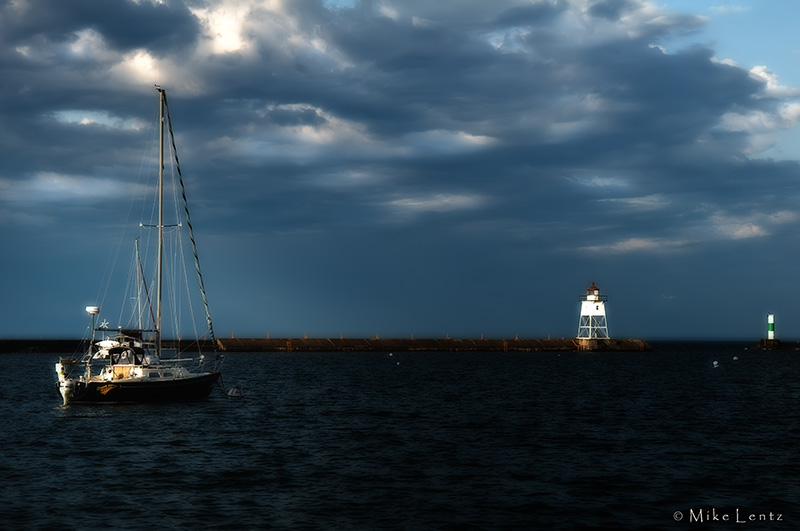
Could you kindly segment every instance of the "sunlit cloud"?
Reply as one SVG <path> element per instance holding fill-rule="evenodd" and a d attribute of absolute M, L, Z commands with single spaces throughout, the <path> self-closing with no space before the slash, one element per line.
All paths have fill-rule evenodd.
<path fill-rule="evenodd" d="M 712 63 L 720 64 L 732 67 L 738 68 L 741 66 L 737 62 L 729 58 L 724 58 L 722 59 L 715 57 L 710 58 Z"/>
<path fill-rule="evenodd" d="M 455 153 L 474 150 L 489 146 L 497 141 L 489 136 L 475 135 L 462 131 L 431 130 L 429 131 L 411 133 L 405 136 L 402 141 L 410 150 L 410 152 L 415 154 L 424 153 Z"/>
<path fill-rule="evenodd" d="M 64 110 L 53 113 L 53 117 L 58 121 L 69 124 L 90 125 L 101 125 L 112 128 L 121 129 L 139 130 L 148 125 L 135 118 L 125 118 L 113 116 L 109 112 L 105 111 L 73 110 Z"/>
<path fill-rule="evenodd" d="M 723 131 L 748 133 L 745 154 L 754 155 L 762 152 L 774 146 L 776 142 L 775 136 L 777 132 L 793 128 L 800 124 L 800 103 L 783 103 L 774 111 L 770 112 L 760 111 L 752 111 L 747 113 L 731 112 L 724 114 L 716 128 Z"/>
<path fill-rule="evenodd" d="M 767 66 L 762 65 L 756 66 L 750 69 L 750 74 L 753 79 L 757 79 L 765 84 L 764 95 L 768 97 L 786 98 L 789 97 L 800 97 L 800 89 L 798 89 L 782 85 L 778 82 L 779 77 L 776 73 L 772 72 Z"/>
<path fill-rule="evenodd" d="M 193 8 L 191 12 L 201 20 L 211 44 L 211 51 L 215 54 L 222 54 L 241 51 L 249 45 L 244 36 L 244 30 L 251 8 L 252 2 L 225 2 L 213 8 Z"/>
<path fill-rule="evenodd" d="M 162 67 L 159 60 L 154 57 L 145 50 L 137 50 L 123 56 L 121 60 L 111 67 L 110 71 L 111 75 L 128 83 L 143 84 L 163 83 L 164 84 L 171 83 L 172 77 L 169 73 L 169 69 Z"/>

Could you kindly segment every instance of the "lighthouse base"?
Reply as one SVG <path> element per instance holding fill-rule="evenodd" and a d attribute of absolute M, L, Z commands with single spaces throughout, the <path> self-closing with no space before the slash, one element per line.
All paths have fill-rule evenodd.
<path fill-rule="evenodd" d="M 633 339 L 590 338 L 577 338 L 572 341 L 578 351 L 647 351 L 653 350 L 651 346 L 643 340 Z"/>
<path fill-rule="evenodd" d="M 759 343 L 756 347 L 757 350 L 800 350 L 800 342 L 786 342 L 784 343 L 777 339 L 761 339 Z"/>
<path fill-rule="evenodd" d="M 590 351 L 597 350 L 598 344 L 598 339 L 581 338 L 576 340 L 576 344 L 579 351 Z"/>

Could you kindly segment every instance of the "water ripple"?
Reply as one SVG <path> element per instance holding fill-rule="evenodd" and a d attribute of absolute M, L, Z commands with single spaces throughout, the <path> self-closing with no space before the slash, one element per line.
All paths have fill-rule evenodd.
<path fill-rule="evenodd" d="M 650 354 L 395 353 L 311 354 L 229 354 L 225 379 L 245 389 L 246 399 L 232 402 L 217 392 L 206 402 L 176 405 L 60 406 L 50 371 L 56 356 L 38 355 L 5 356 L 20 376 L 0 391 L 3 459 L 0 463 L 0 521 L 9 528 L 324 529 L 478 529 L 671 528 L 673 512 L 711 508 L 782 512 L 789 527 L 800 519 L 797 448 L 800 431 L 796 404 L 800 391 L 796 378 L 800 358 L 780 352 L 755 353 L 722 344 L 687 348 L 676 345 Z M 740 360 L 713 368 L 711 362 L 735 356 Z"/>

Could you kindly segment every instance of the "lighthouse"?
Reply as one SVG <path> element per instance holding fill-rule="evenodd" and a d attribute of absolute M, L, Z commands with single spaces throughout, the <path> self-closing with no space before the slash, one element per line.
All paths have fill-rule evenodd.
<path fill-rule="evenodd" d="M 768 332 L 767 339 L 771 341 L 775 340 L 775 329 L 774 314 L 768 312 L 767 316 L 768 328 Z"/>
<path fill-rule="evenodd" d="M 577 339 L 596 339 L 609 338 L 606 316 L 605 303 L 607 300 L 607 296 L 602 296 L 593 281 L 585 296 L 580 297 L 581 307 Z"/>

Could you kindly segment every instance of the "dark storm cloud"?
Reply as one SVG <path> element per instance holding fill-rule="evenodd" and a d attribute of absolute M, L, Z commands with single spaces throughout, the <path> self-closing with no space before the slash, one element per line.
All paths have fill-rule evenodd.
<path fill-rule="evenodd" d="M 414 311 L 429 296 L 455 324 L 463 314 L 447 302 L 460 281 L 526 297 L 555 295 L 555 290 L 580 291 L 591 270 L 603 273 L 622 291 L 642 288 L 644 276 L 667 267 L 664 256 L 677 257 L 670 267 L 701 270 L 721 256 L 789 236 L 796 227 L 797 163 L 758 159 L 758 150 L 776 131 L 793 125 L 791 91 L 776 91 L 762 78 L 737 65 L 717 60 L 711 48 L 670 49 L 670 38 L 696 32 L 704 20 L 691 14 L 668 13 L 638 0 L 502 2 L 357 2 L 352 6 L 327 7 L 319 1 L 239 4 L 223 2 L 52 2 L 2 3 L 0 134 L 3 150 L 0 172 L 0 214 L 7 245 L 21 245 L 42 227 L 61 233 L 60 249 L 83 245 L 70 232 L 109 215 L 143 165 L 140 153 L 149 140 L 144 128 L 152 119 L 150 86 L 157 81 L 168 88 L 180 155 L 201 225 L 209 228 L 217 250 L 212 267 L 222 274 L 226 266 L 242 270 L 218 295 L 229 302 L 249 282 L 241 304 L 258 316 L 259 292 L 284 297 L 284 290 L 259 277 L 257 263 L 296 290 L 308 288 L 318 309 L 344 304 L 341 321 L 379 327 L 381 312 L 365 312 L 376 284 L 388 292 L 396 306 L 385 315 Z M 532 319 L 522 302 L 510 303 L 506 321 L 517 323 Z M 496 307 L 473 302 L 470 310 L 490 321 Z M 416 262 L 427 270 L 409 274 Z"/>
<path fill-rule="evenodd" d="M 549 22 L 569 8 L 567 2 L 539 2 L 526 5 L 512 7 L 500 13 L 494 21 L 493 26 L 501 28 L 524 26 L 540 26 Z"/>
<path fill-rule="evenodd" d="M 604 18 L 610 20 L 617 20 L 627 11 L 635 8 L 636 4 L 628 0 L 601 0 L 590 4 L 589 12 L 592 16 Z"/>
<path fill-rule="evenodd" d="M 4 6 L 0 27 L 5 40 L 21 44 L 29 44 L 35 46 L 64 44 L 74 42 L 77 32 L 90 29 L 99 33 L 115 48 L 122 51 L 145 47 L 160 55 L 172 49 L 192 46 L 199 35 L 198 22 L 181 2 L 173 2 L 161 4 L 147 1 L 137 3 L 126 0 L 109 0 L 100 2 L 93 0 L 71 0 L 67 2 L 55 0 L 30 0 L 23 2 L 12 2 Z"/>

